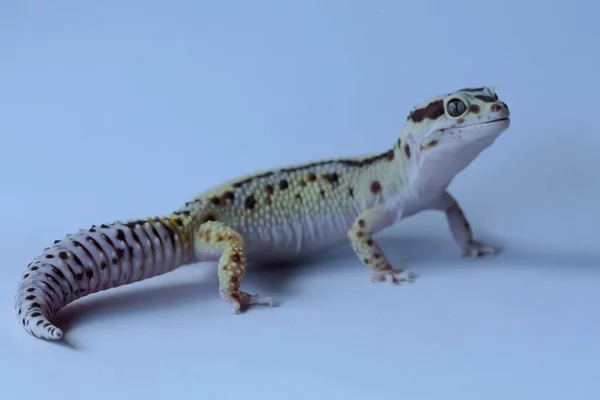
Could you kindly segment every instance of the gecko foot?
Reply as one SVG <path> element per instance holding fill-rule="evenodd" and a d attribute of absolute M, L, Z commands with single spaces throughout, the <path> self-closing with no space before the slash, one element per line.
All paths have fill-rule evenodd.
<path fill-rule="evenodd" d="M 414 273 L 408 270 L 398 269 L 390 269 L 388 270 L 380 271 L 374 273 L 371 279 L 371 282 L 376 282 L 387 281 L 393 284 L 400 284 L 404 282 L 413 282 L 416 277 Z"/>
<path fill-rule="evenodd" d="M 463 257 L 482 257 L 488 255 L 493 255 L 497 254 L 501 251 L 500 247 L 495 246 L 482 243 L 475 241 L 473 241 L 464 248 L 462 254 Z"/>
<path fill-rule="evenodd" d="M 232 310 L 232 314 L 238 314 L 248 309 L 252 305 L 260 304 L 261 305 L 267 305 L 272 308 L 273 304 L 273 301 L 271 297 L 261 297 L 258 293 L 251 295 L 245 292 L 241 291 L 239 293 L 239 300 L 233 299 L 234 306 Z"/>

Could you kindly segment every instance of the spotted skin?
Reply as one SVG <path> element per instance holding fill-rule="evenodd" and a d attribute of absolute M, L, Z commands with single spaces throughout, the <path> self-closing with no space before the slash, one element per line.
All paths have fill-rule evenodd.
<path fill-rule="evenodd" d="M 392 264 L 374 238 L 375 234 L 401 220 L 424 210 L 437 210 L 444 213 L 454 240 L 465 256 L 480 256 L 497 253 L 500 249 L 475 240 L 469 224 L 457 201 L 446 191 L 450 182 L 503 132 L 509 127 L 509 110 L 491 87 L 465 89 L 434 97 L 413 108 L 392 148 L 381 153 L 367 156 L 325 160 L 259 172 L 226 182 L 200 194 L 169 215 L 100 225 L 68 235 L 42 251 L 28 266 L 20 282 L 15 298 L 17 315 L 23 328 L 34 337 L 53 340 L 61 339 L 65 333 L 50 321 L 66 305 L 84 296 L 157 276 L 184 265 L 205 261 L 217 262 L 220 295 L 232 305 L 232 313 L 237 314 L 254 305 L 272 305 L 273 299 L 242 291 L 247 263 L 289 259 L 349 242 L 360 261 L 372 271 L 372 282 L 387 281 L 394 283 L 411 282 L 415 278 L 410 270 Z"/>
<path fill-rule="evenodd" d="M 182 217 L 174 215 L 172 217 L 152 218 L 144 220 L 121 221 L 110 224 L 104 224 L 80 231 L 56 242 L 30 263 L 20 282 L 15 302 L 15 306 L 24 328 L 34 336 L 46 339 L 59 339 L 63 337 L 63 331 L 50 323 L 50 319 L 61 309 L 68 304 L 84 296 L 104 290 L 125 285 L 168 272 L 193 260 L 193 243 L 189 229 L 191 217 Z"/>
<path fill-rule="evenodd" d="M 387 280 L 394 283 L 409 282 L 413 280 L 414 276 L 410 271 L 406 271 L 401 268 L 394 269 L 378 245 L 373 238 L 372 234 L 383 229 L 391 224 L 390 216 L 384 206 L 376 206 L 365 211 L 358 216 L 347 234 L 354 251 L 361 261 L 373 271 L 372 282 Z"/>
<path fill-rule="evenodd" d="M 251 295 L 240 290 L 240 284 L 245 274 L 246 268 L 246 257 L 245 244 L 242 235 L 237 232 L 230 227 L 218 221 L 210 221 L 201 225 L 198 230 L 195 239 L 195 250 L 200 254 L 210 254 L 219 257 L 218 270 L 218 274 L 220 285 L 219 290 L 222 297 L 225 301 L 235 304 L 231 313 L 237 314 L 246 309 L 252 304 L 261 304 L 272 305 L 272 299 L 268 297 L 261 298 L 258 294 Z"/>

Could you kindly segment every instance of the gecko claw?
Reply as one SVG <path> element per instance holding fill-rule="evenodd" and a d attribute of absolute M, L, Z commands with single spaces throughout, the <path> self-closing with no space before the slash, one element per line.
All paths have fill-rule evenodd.
<path fill-rule="evenodd" d="M 400 269 L 392 269 L 384 271 L 375 272 L 371 278 L 371 282 L 377 282 L 386 281 L 393 284 L 400 284 L 406 282 L 412 282 L 415 280 L 416 276 L 412 271 Z"/>
<path fill-rule="evenodd" d="M 273 301 L 271 297 L 262 297 L 257 293 L 251 295 L 244 292 L 240 292 L 240 296 L 239 301 L 234 301 L 234 306 L 232 310 L 232 314 L 238 314 L 248 309 L 252 305 L 267 305 L 272 308 L 273 304 Z"/>
<path fill-rule="evenodd" d="M 473 241 L 464 248 L 462 252 L 462 257 L 481 257 L 489 255 L 494 255 L 498 254 L 501 250 L 501 248 L 496 246 L 490 245 L 475 241 Z"/>

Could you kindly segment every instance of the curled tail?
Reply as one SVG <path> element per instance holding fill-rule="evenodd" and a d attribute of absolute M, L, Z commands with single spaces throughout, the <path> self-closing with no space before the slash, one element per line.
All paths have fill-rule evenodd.
<path fill-rule="evenodd" d="M 15 308 L 22 327 L 34 337 L 53 340 L 57 340 L 63 338 L 63 331 L 50 322 L 53 316 L 64 307 L 77 299 L 93 293 L 125 285 L 163 274 L 183 265 L 193 262 L 193 247 L 192 218 L 189 211 L 181 211 L 166 217 L 150 218 L 146 220 L 119 221 L 107 225 L 93 226 L 89 229 L 68 235 L 64 239 L 55 241 L 53 245 L 47 248 L 29 264 L 19 284 L 15 299 Z"/>

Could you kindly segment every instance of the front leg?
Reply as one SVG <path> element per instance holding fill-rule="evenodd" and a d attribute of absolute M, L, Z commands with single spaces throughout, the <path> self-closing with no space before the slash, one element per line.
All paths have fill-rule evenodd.
<path fill-rule="evenodd" d="M 358 216 L 347 234 L 354 251 L 361 261 L 373 271 L 372 282 L 378 282 L 386 280 L 392 283 L 410 282 L 414 279 L 414 275 L 410 271 L 399 268 L 394 269 L 378 245 L 374 240 L 372 235 L 383 228 L 388 225 L 393 218 L 387 210 L 382 206 L 376 206 L 365 211 Z"/>
<path fill-rule="evenodd" d="M 438 201 L 433 204 L 432 208 L 439 210 L 444 211 L 454 240 L 461 249 L 464 257 L 473 256 L 478 257 L 496 254 L 500 251 L 500 248 L 492 245 L 482 243 L 474 239 L 470 225 L 457 201 L 448 192 L 444 192 Z"/>

